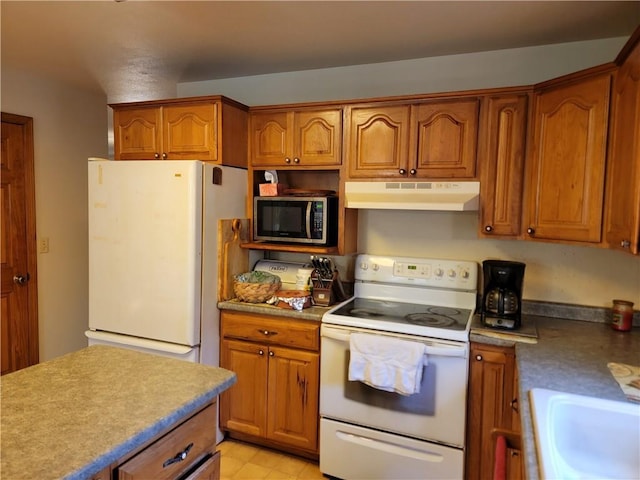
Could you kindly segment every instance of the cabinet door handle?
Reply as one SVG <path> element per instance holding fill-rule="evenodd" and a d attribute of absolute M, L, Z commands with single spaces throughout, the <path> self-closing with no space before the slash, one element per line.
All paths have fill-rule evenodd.
<path fill-rule="evenodd" d="M 530 227 L 528 228 L 527 229 L 527 233 L 531 236 L 535 235 L 535 229 L 531 227 Z"/>
<path fill-rule="evenodd" d="M 402 175 L 405 175 L 406 174 L 406 170 L 404 169 L 399 169 L 399 173 Z"/>
<path fill-rule="evenodd" d="M 163 152 L 162 155 L 162 159 L 165 160 L 169 157 L 167 155 L 166 152 Z"/>
<path fill-rule="evenodd" d="M 477 360 L 475 361 L 482 361 L 483 359 L 482 355 L 476 355 L 475 359 Z"/>
<path fill-rule="evenodd" d="M 517 414 L 518 410 L 518 399 L 516 398 L 510 402 L 511 409 L 515 411 Z"/>
<path fill-rule="evenodd" d="M 493 227 L 490 225 L 488 225 L 484 227 L 485 232 L 489 233 L 493 231 Z"/>
<path fill-rule="evenodd" d="M 155 159 L 159 159 L 160 157 L 159 153 L 155 152 L 157 153 L 154 153 L 154 157 Z"/>
<path fill-rule="evenodd" d="M 269 356 L 273 357 L 274 356 L 274 352 L 273 351 L 269 351 Z"/>
<path fill-rule="evenodd" d="M 416 169 L 412 169 L 409 171 L 410 175 L 416 175 L 417 171 Z"/>
<path fill-rule="evenodd" d="M 628 240 L 622 240 L 620 244 L 621 247 L 624 248 L 629 248 L 630 246 L 630 241 Z"/>
<path fill-rule="evenodd" d="M 264 355 L 264 352 L 261 348 L 258 352 L 258 354 L 262 356 Z"/>
<path fill-rule="evenodd" d="M 296 157 L 295 157 L 293 161 L 295 164 L 299 164 L 300 163 L 300 159 Z"/>
<path fill-rule="evenodd" d="M 166 460 L 163 464 L 163 468 L 165 468 L 172 464 L 179 462 L 180 462 L 186 459 L 189 452 L 193 446 L 193 443 L 190 443 L 183 451 L 179 452 L 173 457 Z"/>
<path fill-rule="evenodd" d="M 291 163 L 291 159 L 288 157 L 285 158 L 285 163 L 289 164 Z"/>

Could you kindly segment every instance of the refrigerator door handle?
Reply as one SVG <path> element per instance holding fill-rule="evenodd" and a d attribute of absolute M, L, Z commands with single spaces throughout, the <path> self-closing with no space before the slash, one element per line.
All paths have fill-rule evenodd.
<path fill-rule="evenodd" d="M 101 331 L 87 330 L 85 334 L 87 338 L 107 342 L 120 344 L 133 347 L 138 347 L 178 355 L 185 355 L 192 351 L 193 347 L 182 345 L 174 344 L 136 337 L 128 336 Z"/>

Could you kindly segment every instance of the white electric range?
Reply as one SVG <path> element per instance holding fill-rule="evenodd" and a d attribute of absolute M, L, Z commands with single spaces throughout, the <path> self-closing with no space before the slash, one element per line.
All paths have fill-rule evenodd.
<path fill-rule="evenodd" d="M 320 468 L 323 473 L 337 478 L 398 479 L 418 478 L 423 479 L 462 478 L 464 474 L 464 454 L 469 344 L 469 329 L 476 305 L 479 267 L 476 262 L 437 259 L 359 255 L 356 260 L 354 294 L 352 298 L 334 307 L 323 316 L 321 329 L 320 436 Z M 363 383 L 348 380 L 350 336 L 353 332 L 387 336 L 425 344 L 426 358 L 419 393 L 408 396 L 377 389 Z"/>

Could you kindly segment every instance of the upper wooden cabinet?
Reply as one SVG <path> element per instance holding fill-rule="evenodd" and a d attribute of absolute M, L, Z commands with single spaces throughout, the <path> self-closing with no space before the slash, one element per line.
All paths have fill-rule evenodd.
<path fill-rule="evenodd" d="M 612 108 L 605 208 L 605 241 L 608 247 L 638 254 L 640 250 L 640 28 L 624 48 L 616 61 L 620 66 L 613 83 L 611 104 Z"/>
<path fill-rule="evenodd" d="M 279 110 L 253 111 L 250 115 L 250 160 L 253 167 L 297 168 L 306 167 L 327 167 L 339 168 L 342 162 L 341 152 L 342 140 L 342 108 L 332 109 L 287 111 Z"/>
<path fill-rule="evenodd" d="M 346 121 L 348 128 L 346 145 L 349 177 L 354 179 L 365 178 L 474 178 L 476 173 L 476 154 L 479 102 L 477 98 L 461 98 L 453 100 L 435 100 L 411 104 L 351 106 L 347 108 Z"/>
<path fill-rule="evenodd" d="M 415 176 L 430 178 L 474 178 L 476 173 L 476 166 L 479 102 L 477 98 L 462 99 L 450 101 L 436 101 L 419 104 L 412 107 L 412 124 L 414 137 L 410 151 L 410 160 L 415 153 Z"/>
<path fill-rule="evenodd" d="M 604 195 L 605 169 L 611 76 L 610 68 L 602 68 L 538 85 L 534 91 L 533 112 L 533 136 L 526 176 L 528 205 L 524 212 L 524 224 L 529 236 L 534 239 L 597 243 L 601 241 L 602 211 Z"/>
<path fill-rule="evenodd" d="M 220 96 L 117 104 L 110 105 L 114 110 L 114 147 L 116 160 L 174 160 L 195 159 L 239 167 L 247 167 L 246 155 L 248 107 Z"/>
<path fill-rule="evenodd" d="M 385 178 L 401 178 L 407 176 L 408 166 L 410 127 L 410 105 L 392 105 L 388 106 L 348 107 L 346 111 L 346 121 L 348 126 L 346 146 L 347 150 L 346 155 L 348 166 L 349 178 L 366 178 L 370 177 Z"/>
<path fill-rule="evenodd" d="M 481 118 L 480 141 L 478 160 L 481 182 L 479 222 L 480 234 L 486 236 L 517 237 L 521 232 L 522 194 L 526 140 L 528 93 L 491 96 L 483 99 Z"/>

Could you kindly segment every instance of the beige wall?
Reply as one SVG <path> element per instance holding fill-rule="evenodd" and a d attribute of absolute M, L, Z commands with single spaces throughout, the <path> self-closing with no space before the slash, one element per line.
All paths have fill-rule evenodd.
<path fill-rule="evenodd" d="M 228 96 L 249 106 L 375 97 L 535 84 L 552 78 L 613 60 L 627 38 L 613 38 L 602 40 L 533 47 L 382 63 L 245 77 L 178 84 L 178 96 L 186 96 L 220 94 Z"/>
<path fill-rule="evenodd" d="M 179 84 L 178 96 L 223 94 L 250 105 L 256 105 L 346 99 L 532 84 L 585 68 L 612 61 L 625 42 L 625 37 L 604 40 L 563 44 L 368 65 Z M 362 210 L 359 216 L 359 251 L 374 254 L 466 259 L 481 262 L 489 257 L 526 262 L 524 296 L 528 299 L 606 307 L 610 307 L 612 298 L 624 298 L 635 302 L 636 308 L 640 308 L 640 258 L 626 254 L 596 248 L 510 240 L 479 240 L 477 234 L 477 213 L 409 212 Z M 305 261 L 306 256 L 279 256 L 294 261 Z M 337 259 L 340 265 L 348 265 L 348 259 Z"/>
<path fill-rule="evenodd" d="M 49 237 L 50 253 L 38 254 L 37 262 L 38 274 L 40 360 L 44 361 L 83 347 L 87 344 L 84 332 L 88 327 L 87 160 L 88 156 L 103 156 L 107 154 L 107 122 L 106 97 L 3 68 L 2 72 L 1 99 L 1 111 L 33 117 L 36 196 L 36 228 L 38 237 Z"/>

